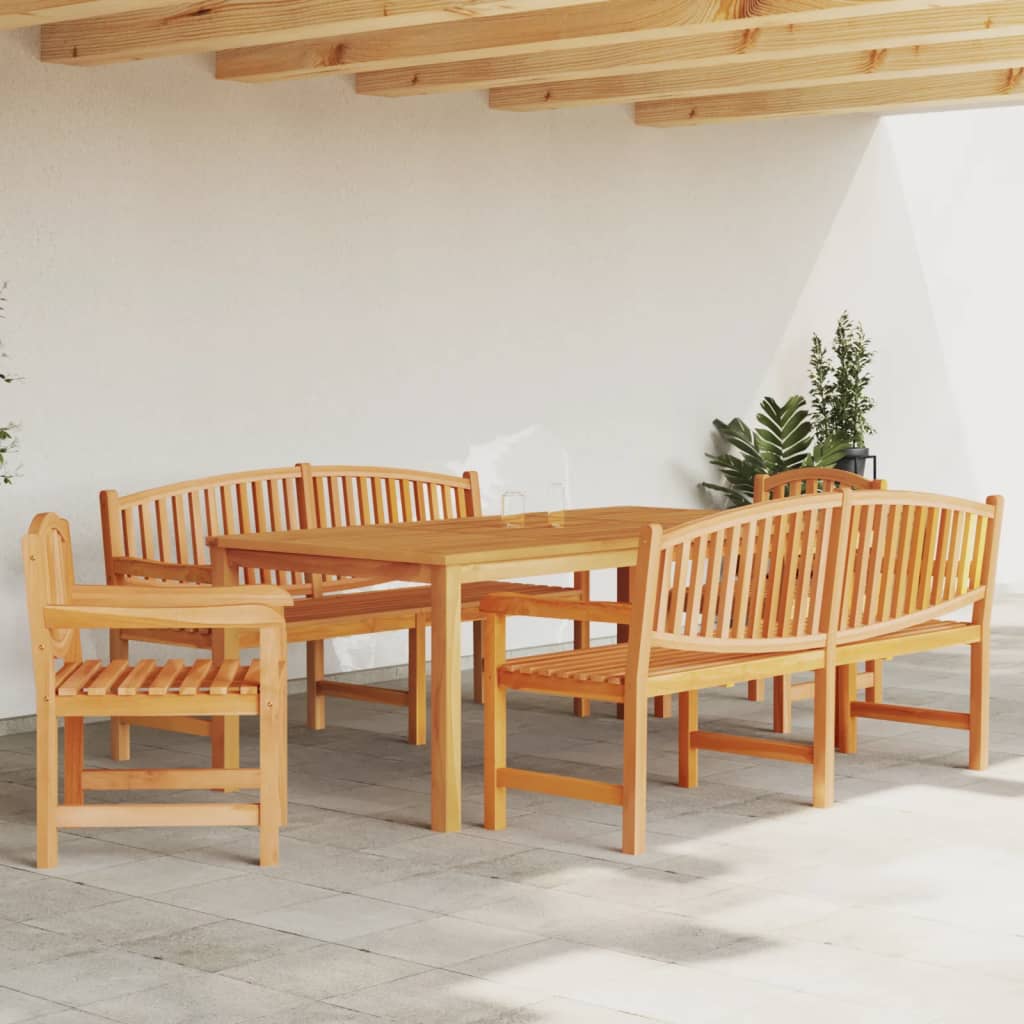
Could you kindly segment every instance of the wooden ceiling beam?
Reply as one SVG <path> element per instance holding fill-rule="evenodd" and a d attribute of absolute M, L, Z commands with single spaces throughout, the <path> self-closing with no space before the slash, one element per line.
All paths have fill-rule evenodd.
<path fill-rule="evenodd" d="M 714 55 L 760 48 L 762 35 L 781 40 L 787 32 L 797 33 L 814 22 L 842 28 L 855 12 L 859 16 L 913 13 L 919 22 L 922 15 L 941 17 L 946 9 L 977 6 L 977 0 L 793 0 L 760 0 L 756 3 L 736 3 L 732 0 L 606 0 L 561 10 L 527 12 L 452 24 L 323 38 L 310 37 L 294 43 L 237 49 L 217 55 L 217 78 L 247 81 L 264 81 L 302 77 L 326 73 L 348 73 L 448 63 L 523 57 L 548 62 L 533 72 L 541 79 L 555 77 L 553 69 L 569 51 L 580 50 L 581 71 L 587 68 L 584 50 L 614 45 L 641 46 L 663 40 L 699 37 Z M 484 88 L 491 84 L 496 67 L 466 67 L 456 87 Z M 408 91 L 421 91 L 411 71 L 399 79 L 396 88 L 404 81 Z M 623 54 L 598 54 L 596 60 L 615 60 Z M 745 16 L 753 8 L 758 17 Z M 440 70 L 436 82 L 444 85 Z"/>
<path fill-rule="evenodd" d="M 47 26 L 42 31 L 41 56 L 44 61 L 80 65 L 96 65 L 120 61 L 292 41 L 344 33 L 482 20 L 512 11 L 551 10 L 583 4 L 585 0 L 447 0 L 271 0 L 200 0 L 193 2 Z"/>
<path fill-rule="evenodd" d="M 933 109 L 948 109 L 963 105 L 976 106 L 1024 102 L 1024 67 L 1013 67 L 1000 70 L 886 81 L 872 81 L 849 84 L 704 97 L 692 97 L 637 103 L 634 118 L 638 125 L 662 127 L 781 117 L 855 113 L 886 113 Z"/>
<path fill-rule="evenodd" d="M 70 20 L 110 16 L 133 10 L 166 5 L 166 0 L 0 0 L 0 30 L 24 28 Z"/>
<path fill-rule="evenodd" d="M 405 67 L 372 71 L 372 53 L 347 50 L 340 55 L 345 70 L 364 71 L 356 78 L 359 92 L 376 95 L 398 96 L 533 83 L 558 82 L 661 71 L 719 67 L 799 56 L 814 57 L 864 50 L 889 49 L 910 44 L 974 40 L 1024 33 L 1024 0 L 997 0 L 977 5 L 851 17 L 814 22 L 688 35 L 646 40 L 640 32 L 628 41 L 596 45 L 588 38 L 585 46 L 567 44 L 563 49 L 421 64 L 407 61 Z"/>
<path fill-rule="evenodd" d="M 505 87 L 490 91 L 490 107 L 501 110 L 530 111 L 603 103 L 617 103 L 750 92 L 774 89 L 792 89 L 870 80 L 877 81 L 929 75 L 1005 69 L 1009 66 L 1024 65 L 1024 35 L 1000 38 L 851 52 L 846 54 L 684 70 Z"/>

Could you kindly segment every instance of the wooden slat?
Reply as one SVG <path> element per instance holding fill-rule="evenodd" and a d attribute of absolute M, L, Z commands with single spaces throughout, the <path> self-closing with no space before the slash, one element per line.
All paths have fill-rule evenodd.
<path fill-rule="evenodd" d="M 1011 67 L 1003 70 L 978 72 L 904 80 L 857 83 L 808 89 L 792 89 L 714 97 L 700 97 L 639 103 L 635 112 L 636 123 L 645 126 L 679 126 L 733 120 L 864 112 L 889 112 L 952 108 L 962 104 L 983 103 L 1021 102 L 1024 80 L 1021 67 Z"/>
<path fill-rule="evenodd" d="M 63 805 L 57 808 L 56 819 L 59 828 L 132 827 L 157 827 L 190 826 L 197 827 L 259 824 L 259 804 L 202 803 L 194 804 L 125 804 Z"/>
<path fill-rule="evenodd" d="M 383 29 L 449 23 L 518 11 L 559 8 L 580 4 L 582 0 L 464 0 L 458 5 L 442 0 L 356 0 L 221 0 L 184 7 L 178 5 L 43 27 L 42 50 L 43 60 L 73 64 L 99 64 L 130 59 L 209 51 Z M 832 6 L 842 0 L 817 0 Z"/>
<path fill-rule="evenodd" d="M 992 2 L 968 6 L 858 4 L 828 10 L 826 19 L 809 4 L 799 11 L 794 4 L 786 18 L 760 18 L 754 30 L 723 17 L 710 26 L 695 26 L 680 18 L 681 4 L 659 0 L 612 0 L 559 10 L 515 14 L 454 24 L 364 33 L 234 50 L 217 55 L 217 77 L 259 82 L 337 72 L 395 71 L 394 77 L 375 80 L 375 91 L 391 95 L 595 76 L 602 73 L 633 73 L 725 61 L 742 62 L 802 52 L 809 56 L 866 48 L 884 48 L 928 38 L 937 41 L 971 33 L 977 38 L 1024 28 L 1024 3 Z M 781 9 L 759 2 L 757 12 Z M 750 8 L 736 5 L 737 16 Z"/>
<path fill-rule="evenodd" d="M 969 715 L 965 713 L 928 708 L 856 701 L 851 704 L 851 713 L 856 717 L 893 721 L 964 730 L 969 729 L 970 723 Z"/>
<path fill-rule="evenodd" d="M 490 106 L 495 109 L 525 111 L 593 104 L 718 95 L 785 88 L 813 87 L 818 85 L 906 79 L 948 71 L 995 70 L 1024 63 L 1024 34 L 971 41 L 856 51 L 828 56 L 798 57 L 792 59 L 604 77 L 571 81 L 553 81 L 494 89 L 490 92 Z M 365 94 L 375 92 L 370 75 L 359 75 L 357 89 Z"/>
<path fill-rule="evenodd" d="M 128 11 L 134 11 L 165 6 L 167 0 L 0 0 L 0 30 L 23 28 L 72 20 L 113 16 Z"/>
<path fill-rule="evenodd" d="M 182 716 L 163 716 L 159 718 L 147 718 L 128 715 L 120 717 L 120 721 L 126 724 L 157 729 L 169 732 L 206 737 L 211 736 L 211 722 L 207 719 Z"/>
<path fill-rule="evenodd" d="M 698 731 L 690 734 L 691 745 L 699 749 L 808 764 L 813 763 L 813 750 L 810 744 L 779 740 L 743 736 L 714 732 Z"/>
<path fill-rule="evenodd" d="M 377 686 L 353 684 L 330 681 L 317 681 L 317 691 L 327 696 L 342 697 L 368 702 L 404 707 L 408 705 L 409 699 L 408 692 L 401 690 L 395 690 Z"/>
<path fill-rule="evenodd" d="M 497 770 L 497 782 L 499 786 L 549 795 L 567 797 L 618 806 L 623 804 L 623 785 L 528 770 L 504 767 Z"/>
<path fill-rule="evenodd" d="M 83 772 L 83 789 L 92 791 L 222 789 L 229 787 L 233 789 L 258 789 L 260 784 L 260 769 L 90 769 Z"/>

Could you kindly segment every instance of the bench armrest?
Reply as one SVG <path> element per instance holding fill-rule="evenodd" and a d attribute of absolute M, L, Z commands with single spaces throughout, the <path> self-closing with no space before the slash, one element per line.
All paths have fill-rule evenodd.
<path fill-rule="evenodd" d="M 268 586 L 181 588 L 74 585 L 68 603 L 44 606 L 44 622 L 48 628 L 259 628 L 283 625 L 283 608 L 294 604 L 291 595 L 282 588 Z"/>
<path fill-rule="evenodd" d="M 631 619 L 631 606 L 625 603 L 584 601 L 569 596 L 563 597 L 550 596 L 534 597 L 495 593 L 481 599 L 480 608 L 484 613 L 560 619 L 582 622 L 605 622 L 629 626 Z"/>

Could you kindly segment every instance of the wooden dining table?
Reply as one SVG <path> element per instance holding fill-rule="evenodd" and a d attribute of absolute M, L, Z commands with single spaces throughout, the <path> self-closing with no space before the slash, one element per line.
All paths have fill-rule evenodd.
<path fill-rule="evenodd" d="M 617 506 L 565 511 L 562 524 L 555 525 L 546 513 L 529 513 L 516 526 L 497 516 L 415 523 L 225 535 L 210 538 L 213 585 L 238 585 L 240 569 L 269 569 L 428 584 L 431 589 L 431 825 L 436 831 L 459 831 L 462 822 L 461 795 L 462 744 L 461 737 L 461 595 L 463 583 L 605 569 L 618 569 L 618 600 L 628 600 L 630 570 L 636 565 L 640 536 L 645 525 L 658 523 L 668 530 L 707 515 L 707 510 L 629 506 Z M 228 633 L 223 637 L 224 656 L 237 656 L 237 645 Z"/>

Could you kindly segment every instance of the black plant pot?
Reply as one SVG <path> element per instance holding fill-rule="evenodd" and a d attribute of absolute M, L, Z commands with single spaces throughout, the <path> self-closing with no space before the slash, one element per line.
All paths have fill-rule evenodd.
<path fill-rule="evenodd" d="M 845 454 L 836 464 L 837 469 L 864 475 L 867 460 L 869 456 L 869 449 L 865 447 L 850 447 L 845 450 Z"/>

